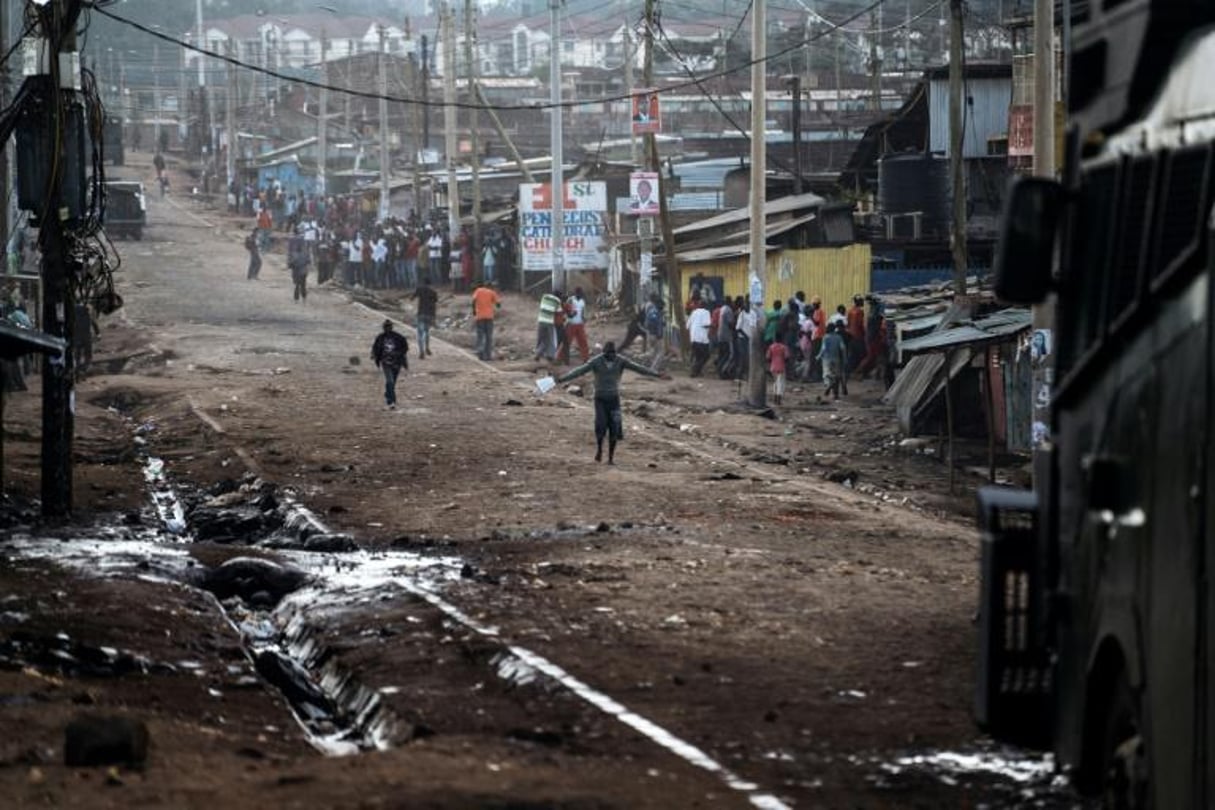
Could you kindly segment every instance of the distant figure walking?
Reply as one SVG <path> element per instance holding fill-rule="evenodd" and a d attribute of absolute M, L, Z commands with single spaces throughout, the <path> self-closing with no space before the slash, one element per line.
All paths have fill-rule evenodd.
<path fill-rule="evenodd" d="M 307 279 L 311 258 L 307 241 L 298 228 L 288 241 L 288 266 L 294 286 L 293 295 L 293 300 L 297 301 L 306 302 L 307 294 Z"/>
<path fill-rule="evenodd" d="M 247 280 L 257 280 L 262 264 L 262 261 L 258 237 L 258 229 L 255 225 L 252 230 L 247 236 L 243 245 L 249 254 L 249 262 L 247 272 Z"/>
<path fill-rule="evenodd" d="M 392 320 L 384 320 L 381 331 L 372 344 L 371 358 L 384 374 L 385 384 L 384 394 L 386 406 L 390 409 L 396 409 L 396 398 L 395 389 L 399 373 L 403 369 L 408 369 L 408 342 L 405 336 L 394 331 L 394 326 Z"/>

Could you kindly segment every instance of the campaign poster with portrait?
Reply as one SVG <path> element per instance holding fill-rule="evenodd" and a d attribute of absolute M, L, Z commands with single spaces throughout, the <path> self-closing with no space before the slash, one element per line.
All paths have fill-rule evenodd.
<path fill-rule="evenodd" d="M 659 177 L 657 172 L 634 172 L 630 174 L 629 204 L 627 213 L 642 216 L 656 216 L 660 213 L 659 192 Z"/>
<path fill-rule="evenodd" d="M 632 98 L 632 133 L 635 135 L 661 132 L 661 111 L 659 95 L 656 89 L 650 88 L 636 91 Z"/>

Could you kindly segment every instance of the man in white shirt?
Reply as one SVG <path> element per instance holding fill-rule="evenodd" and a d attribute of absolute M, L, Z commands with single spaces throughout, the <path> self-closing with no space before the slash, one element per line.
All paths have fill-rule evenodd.
<path fill-rule="evenodd" d="M 377 286 L 382 287 L 386 286 L 387 277 L 386 268 L 386 263 L 388 255 L 388 249 L 387 242 L 381 234 L 375 241 L 372 246 L 372 258 L 374 265 L 373 277 Z"/>
<path fill-rule="evenodd" d="M 567 360 L 570 347 L 577 346 L 580 357 L 582 363 L 587 363 L 590 357 L 588 341 L 585 326 L 585 317 L 586 303 L 582 288 L 577 286 L 572 296 L 566 301 L 567 320 L 565 325 L 566 335 L 566 354 Z"/>
<path fill-rule="evenodd" d="M 694 307 L 688 318 L 687 323 L 691 345 L 692 363 L 690 377 L 699 377 L 710 354 L 710 340 L 709 333 L 711 321 L 711 313 L 700 298 L 695 298 Z"/>
<path fill-rule="evenodd" d="M 427 248 L 428 268 L 428 274 L 432 280 L 437 280 L 441 279 L 441 275 L 443 247 L 443 237 L 437 229 L 432 229 L 426 243 Z"/>
<path fill-rule="evenodd" d="M 345 271 L 345 283 L 349 286 L 353 287 L 358 279 L 362 258 L 362 239 L 361 234 L 356 233 L 353 237 L 344 243 L 347 251 L 347 259 Z"/>

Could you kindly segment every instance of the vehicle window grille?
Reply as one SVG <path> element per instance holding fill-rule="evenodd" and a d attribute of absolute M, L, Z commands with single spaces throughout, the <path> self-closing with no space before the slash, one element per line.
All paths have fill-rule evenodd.
<path fill-rule="evenodd" d="M 1149 224 L 1147 220 L 1150 210 L 1153 174 L 1155 161 L 1153 157 L 1137 158 L 1131 165 L 1125 192 L 1122 196 L 1122 215 L 1117 231 L 1120 241 L 1118 251 L 1112 264 L 1114 272 L 1111 282 L 1109 303 L 1107 315 L 1110 322 L 1122 316 L 1137 298 L 1141 260 Z"/>
<path fill-rule="evenodd" d="M 1160 278 L 1188 267 L 1202 267 L 1205 263 L 1206 221 L 1210 206 L 1210 149 L 1208 144 L 1176 151 L 1170 156 L 1166 181 L 1161 198 L 1161 214 L 1158 218 L 1158 238 L 1155 261 L 1152 270 L 1153 278 Z"/>
<path fill-rule="evenodd" d="M 1067 369 L 1098 339 L 1104 320 L 1105 286 L 1111 281 L 1105 269 L 1113 236 L 1117 231 L 1114 224 L 1118 198 L 1118 166 L 1110 165 L 1092 171 L 1083 179 L 1071 242 L 1069 265 L 1063 272 L 1074 292 L 1073 317 L 1064 320 L 1058 359 L 1060 368 Z"/>

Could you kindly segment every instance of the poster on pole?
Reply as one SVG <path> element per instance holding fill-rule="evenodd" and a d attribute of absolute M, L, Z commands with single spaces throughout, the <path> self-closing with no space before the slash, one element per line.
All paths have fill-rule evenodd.
<path fill-rule="evenodd" d="M 658 195 L 659 179 L 657 172 L 632 172 L 630 176 L 630 199 L 628 209 L 629 214 L 644 216 L 657 216 L 660 211 L 660 207 Z"/>
<path fill-rule="evenodd" d="M 659 96 L 656 89 L 650 88 L 636 91 L 632 98 L 632 134 L 637 135 L 661 132 L 661 112 Z"/>
<path fill-rule="evenodd" d="M 564 268 L 568 271 L 607 270 L 609 258 L 605 240 L 608 229 L 607 183 L 601 181 L 575 181 L 564 184 L 563 211 Z M 534 184 L 520 184 L 519 211 L 520 230 L 519 239 L 523 270 L 552 272 L 553 262 L 552 219 L 554 210 L 551 184 Z"/>

